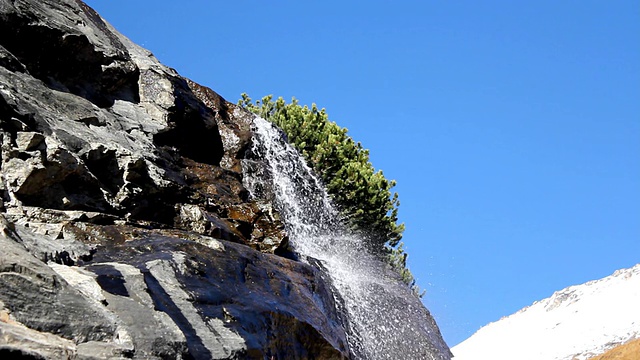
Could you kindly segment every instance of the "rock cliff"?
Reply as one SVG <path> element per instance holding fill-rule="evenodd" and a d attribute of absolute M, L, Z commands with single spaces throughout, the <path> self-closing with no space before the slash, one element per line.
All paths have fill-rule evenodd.
<path fill-rule="evenodd" d="M 166 359 L 350 359 L 342 317 L 337 311 L 330 285 L 319 269 L 287 258 L 288 242 L 281 219 L 270 203 L 251 200 L 243 186 L 241 161 L 251 142 L 251 116 L 207 88 L 194 83 L 159 63 L 152 54 L 127 40 L 80 0 L 0 0 L 0 250 L 0 358 L 55 359 L 161 358 Z"/>

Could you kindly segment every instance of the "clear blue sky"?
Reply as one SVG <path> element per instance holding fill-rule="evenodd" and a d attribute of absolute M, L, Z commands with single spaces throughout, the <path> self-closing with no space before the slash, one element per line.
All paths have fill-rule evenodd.
<path fill-rule="evenodd" d="M 240 1 L 92 0 L 87 2 L 123 33 L 183 75 L 208 86 L 234 103 L 244 91 L 255 99 L 270 93 L 326 108 L 332 120 L 349 129 L 349 134 L 370 149 L 374 166 L 398 182 L 401 220 L 407 224 L 404 241 L 410 254 L 409 265 L 427 294 L 424 301 L 436 318 L 448 344 L 454 346 L 487 323 L 514 312 L 562 288 L 604 276 L 640 262 L 640 2 L 634 1 L 321 1 Z"/>

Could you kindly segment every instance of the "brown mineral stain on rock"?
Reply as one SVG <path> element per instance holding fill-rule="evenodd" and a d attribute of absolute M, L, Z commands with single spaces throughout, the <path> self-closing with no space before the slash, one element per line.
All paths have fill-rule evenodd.
<path fill-rule="evenodd" d="M 20 324 L 19 323 L 12 319 L 10 316 L 9 312 L 5 310 L 0 310 L 0 322 L 16 325 Z"/>
<path fill-rule="evenodd" d="M 182 161 L 185 180 L 193 192 L 191 199 L 198 207 L 200 215 L 194 215 L 199 221 L 183 217 L 176 219 L 176 225 L 185 230 L 197 231 L 201 234 L 248 245 L 257 250 L 264 252 L 273 253 L 286 238 L 284 227 L 277 212 L 268 204 L 259 204 L 249 199 L 249 194 L 242 184 L 241 174 L 224 168 L 194 161 L 183 157 Z M 195 205 L 187 206 L 193 211 Z"/>

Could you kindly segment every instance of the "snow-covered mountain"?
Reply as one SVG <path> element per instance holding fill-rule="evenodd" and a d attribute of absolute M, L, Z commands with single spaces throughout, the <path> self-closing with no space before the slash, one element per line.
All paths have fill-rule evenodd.
<path fill-rule="evenodd" d="M 640 263 L 632 268 L 618 270 L 609 276 L 580 285 L 572 286 L 556 292 L 550 297 L 540 301 L 496 322 L 486 325 L 465 341 L 451 349 L 456 360 L 514 360 L 584 360 L 600 354 L 630 340 L 640 338 Z"/>

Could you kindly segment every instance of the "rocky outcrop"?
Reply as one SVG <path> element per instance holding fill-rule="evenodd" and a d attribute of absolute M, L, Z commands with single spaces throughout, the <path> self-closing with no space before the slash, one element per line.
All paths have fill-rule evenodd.
<path fill-rule="evenodd" d="M 201 359 L 337 359 L 350 357 L 344 332 L 330 286 L 318 269 L 277 255 L 287 253 L 288 241 L 280 216 L 268 202 L 251 200 L 242 183 L 242 160 L 251 143 L 251 116 L 211 90 L 183 77 L 161 64 L 149 53 L 115 31 L 84 3 L 74 0 L 0 0 L 0 195 L 0 356 L 19 355 L 26 359 L 188 358 Z"/>
<path fill-rule="evenodd" d="M 347 355 L 345 335 L 339 323 L 330 289 L 314 268 L 278 256 L 260 253 L 246 246 L 176 230 L 146 229 L 124 225 L 93 229 L 96 236 L 103 239 L 90 260 L 79 260 L 76 267 L 51 262 L 47 264 L 33 256 L 24 246 L 23 236 L 36 237 L 39 244 L 56 242 L 46 235 L 34 234 L 27 228 L 4 221 L 0 244 L 5 251 L 0 256 L 0 301 L 3 306 L 4 319 L 0 316 L 0 330 L 8 341 L 0 345 L 0 349 L 51 358 L 63 353 L 71 357 L 83 358 L 98 351 L 106 357 L 223 359 L 234 358 L 300 358 L 341 359 Z"/>
<path fill-rule="evenodd" d="M 33 208 L 98 213 L 101 218 L 119 218 L 145 225 L 176 227 L 250 245 L 257 249 L 273 252 L 285 237 L 277 218 L 267 205 L 247 201 L 248 193 L 242 186 L 239 159 L 250 141 L 249 116 L 211 91 L 185 79 L 157 62 L 152 55 L 111 29 L 86 5 L 73 1 L 61 2 L 5 1 L 0 8 L 0 30 L 5 34 L 0 43 L 6 66 L 0 67 L 0 114 L 2 121 L 2 145 L 4 204 L 10 218 L 35 224 L 67 221 L 64 214 L 43 214 Z M 55 59 L 59 64 L 48 64 L 48 58 Z"/>

